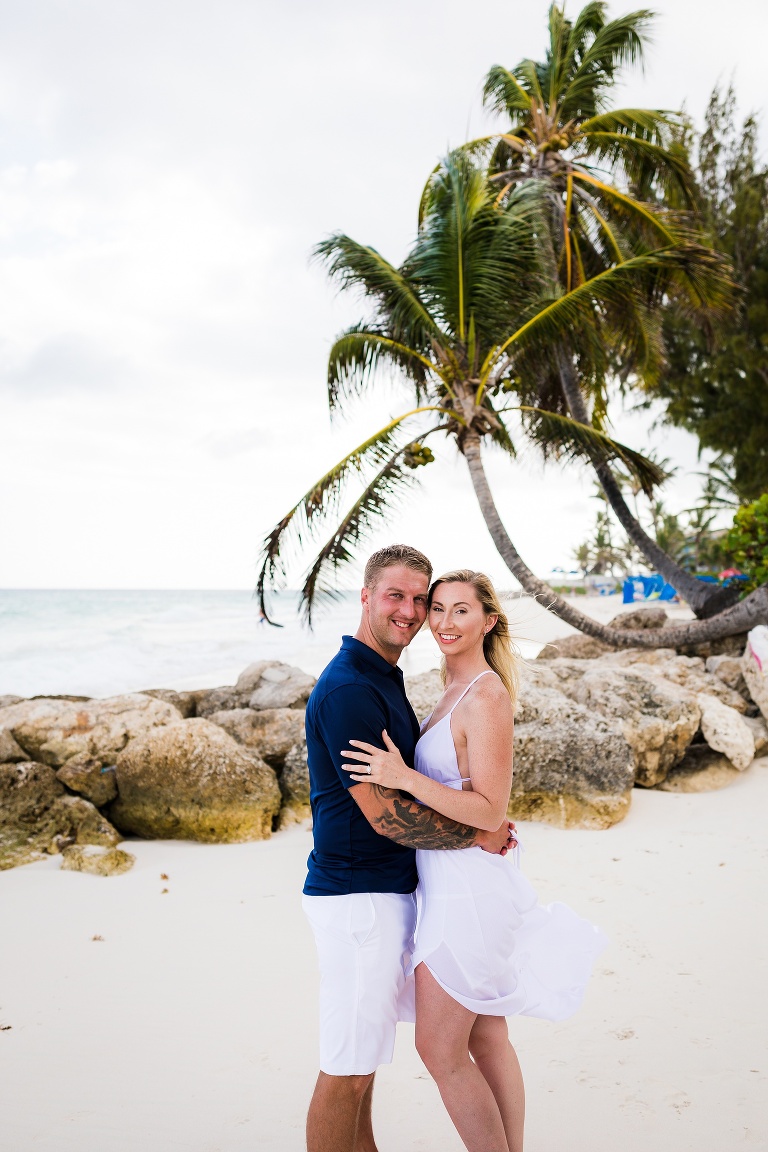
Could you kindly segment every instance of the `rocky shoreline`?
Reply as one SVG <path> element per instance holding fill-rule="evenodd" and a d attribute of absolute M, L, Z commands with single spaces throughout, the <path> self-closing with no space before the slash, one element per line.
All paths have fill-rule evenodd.
<path fill-rule="evenodd" d="M 249 665 L 234 685 L 191 692 L 156 689 L 103 699 L 0 696 L 0 870 L 61 852 L 64 868 L 107 875 L 125 871 L 133 862 L 124 837 L 232 842 L 262 839 L 309 816 L 309 787 L 303 726 L 305 706 L 315 678 L 279 661 Z M 515 773 L 509 809 L 511 817 L 571 827 L 606 828 L 622 819 L 629 809 L 633 786 L 674 792 L 711 790 L 727 786 L 760 755 L 768 755 L 768 627 L 760 626 L 745 636 L 695 654 L 668 649 L 611 649 L 579 634 L 548 647 L 525 670 L 516 714 Z M 406 689 L 420 719 L 430 713 L 441 691 L 439 673 L 432 671 L 406 679 Z M 662 608 L 648 608 L 618 616 L 615 627 L 661 627 L 667 618 Z"/>

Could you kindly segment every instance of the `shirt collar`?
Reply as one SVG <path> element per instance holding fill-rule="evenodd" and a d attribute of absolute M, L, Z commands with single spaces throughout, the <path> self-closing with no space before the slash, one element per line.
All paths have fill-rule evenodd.
<path fill-rule="evenodd" d="M 341 648 L 364 662 L 381 675 L 390 675 L 394 673 L 402 680 L 404 672 L 397 666 L 393 666 L 371 647 L 352 636 L 343 635 Z"/>

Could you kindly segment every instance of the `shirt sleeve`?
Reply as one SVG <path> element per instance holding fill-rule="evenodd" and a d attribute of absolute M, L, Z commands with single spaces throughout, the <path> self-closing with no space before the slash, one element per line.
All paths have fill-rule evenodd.
<path fill-rule="evenodd" d="M 382 732 L 387 726 L 387 720 L 383 706 L 375 694 L 364 683 L 339 686 L 324 699 L 317 712 L 317 732 L 324 743 L 342 784 L 347 789 L 358 783 L 350 778 L 349 768 L 353 763 L 340 755 L 341 751 L 350 748 L 350 739 L 360 740 L 384 749 Z"/>

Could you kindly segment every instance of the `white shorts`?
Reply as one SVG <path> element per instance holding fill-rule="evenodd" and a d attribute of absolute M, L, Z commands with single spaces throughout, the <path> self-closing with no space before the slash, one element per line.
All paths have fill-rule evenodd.
<path fill-rule="evenodd" d="M 337 896 L 303 896 L 302 905 L 313 930 L 318 952 L 320 972 L 320 1069 L 330 1075 L 366 1075 L 392 1060 L 397 1021 L 415 1021 L 414 977 L 406 976 L 412 952 L 416 913 L 415 898 L 412 894 L 376 893 L 357 893 Z"/>

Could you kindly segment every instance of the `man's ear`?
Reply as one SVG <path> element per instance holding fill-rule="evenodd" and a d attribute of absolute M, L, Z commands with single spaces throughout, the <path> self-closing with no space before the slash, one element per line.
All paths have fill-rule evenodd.
<path fill-rule="evenodd" d="M 361 603 L 365 608 L 368 604 L 368 588 L 364 586 L 361 590 L 360 597 Z"/>

